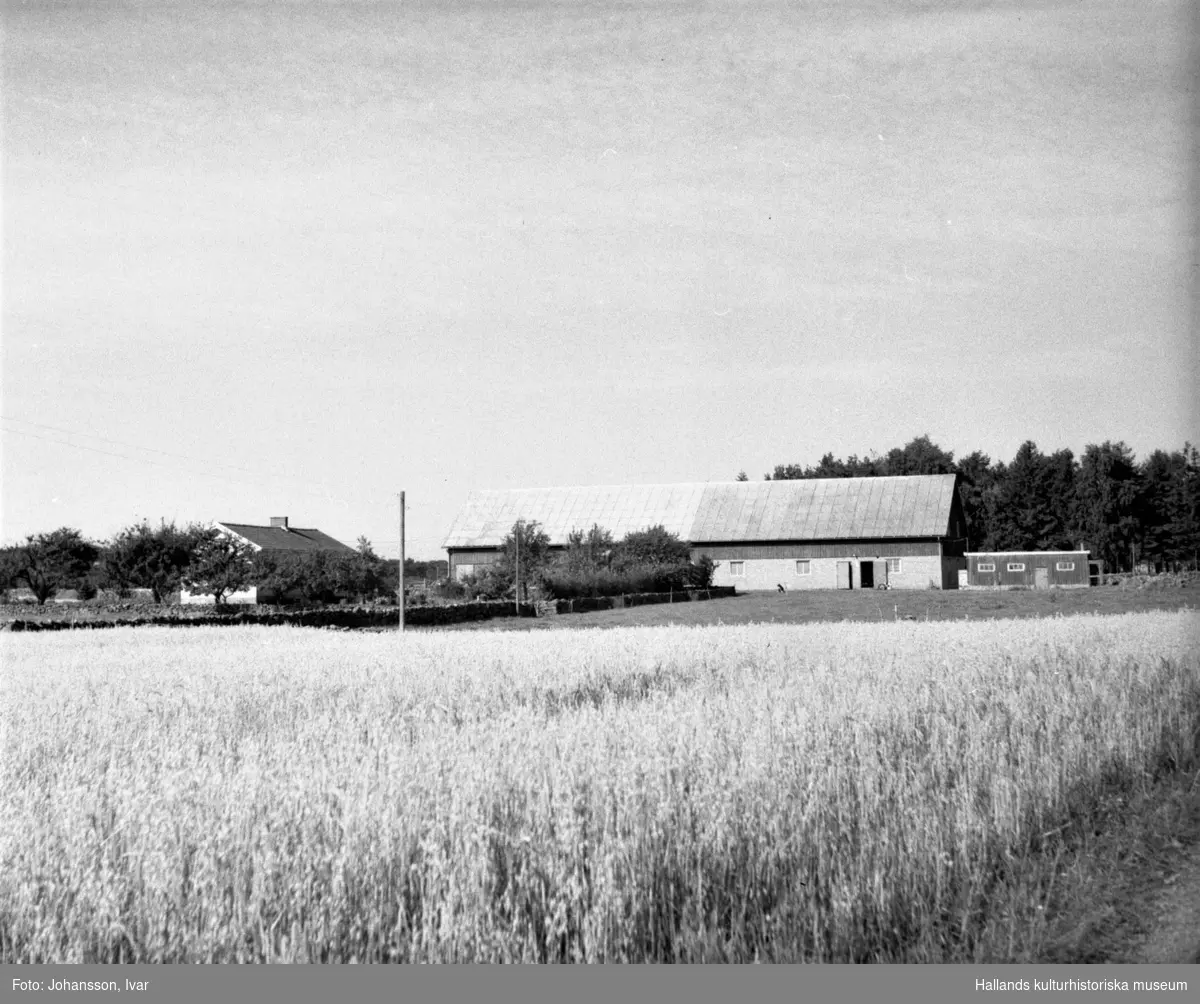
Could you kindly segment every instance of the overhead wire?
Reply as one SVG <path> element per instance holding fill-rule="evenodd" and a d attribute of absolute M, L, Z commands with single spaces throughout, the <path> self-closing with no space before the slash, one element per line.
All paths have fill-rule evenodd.
<path fill-rule="evenodd" d="M 261 472 L 236 465 L 206 461 L 190 455 L 143 446 L 139 444 L 79 431 L 0 414 L 0 419 L 55 432 L 65 435 L 97 440 L 110 445 L 136 450 L 212 467 L 222 468 L 255 477 Z M 305 479 L 306 483 L 332 490 L 332 486 L 319 482 Z M 289 477 L 268 470 L 268 476 L 285 479 Z M 11 429 L 9 431 L 20 433 L 20 430 Z"/>
<path fill-rule="evenodd" d="M 264 479 L 252 479 L 244 477 L 234 477 L 224 474 L 201 470 L 195 467 L 182 467 L 177 464 L 170 464 L 144 457 L 132 456 L 84 444 L 46 436 L 11 427 L 2 430 L 7 433 L 114 458 L 153 466 L 233 483 L 243 484 L 261 488 L 274 487 Z M 316 492 L 303 488 L 288 488 L 287 490 L 348 505 L 353 504 L 348 500 L 326 491 Z M 278 480 L 287 480 L 285 476 L 270 475 Z M 146 449 L 130 445 L 129 449 Z M 182 460 L 178 455 L 165 454 Z M 165 451 L 152 451 L 161 453 Z"/>
<path fill-rule="evenodd" d="M 234 477 L 227 474 L 203 470 L 193 466 L 182 466 L 144 457 L 133 456 L 94 446 L 51 437 L 10 426 L 3 428 L 3 432 L 95 454 L 233 483 L 260 487 L 280 487 L 260 478 L 253 478 L 254 472 L 246 468 L 225 464 L 212 465 L 252 477 Z M 23 424 L 67 436 L 75 436 L 93 439 L 108 445 L 155 454 L 192 465 L 209 463 L 187 455 L 142 446 L 124 441 L 0 414 L 3 422 Z M 332 493 L 330 487 L 319 482 L 306 482 L 327 490 L 316 492 L 302 488 L 287 488 L 309 496 L 348 505 L 358 504 Z M 424 546 L 441 544 L 444 535 L 406 535 L 406 543 Z M 381 546 L 399 544 L 398 537 L 373 541 Z M 281 481 L 296 480 L 268 471 L 268 477 Z M 409 504 L 405 507 L 410 511 L 426 508 Z"/>

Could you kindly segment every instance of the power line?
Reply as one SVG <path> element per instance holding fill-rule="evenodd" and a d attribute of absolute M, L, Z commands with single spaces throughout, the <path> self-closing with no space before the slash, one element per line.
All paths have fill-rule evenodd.
<path fill-rule="evenodd" d="M 141 457 L 130 456 L 78 443 L 42 436 L 22 430 L 10 428 L 3 430 L 7 433 L 114 458 L 158 467 L 229 482 L 249 485 L 260 488 L 269 487 L 266 482 L 249 480 L 195 469 L 184 468 Z M 290 489 L 314 498 L 318 497 L 350 505 L 349 500 L 323 492 L 314 492 L 303 489 Z"/>
<path fill-rule="evenodd" d="M 215 463 L 192 456 L 143 446 L 138 444 L 65 428 L 4 415 L 0 415 L 5 421 L 14 422 L 67 435 L 97 440 L 108 444 L 155 454 L 206 466 L 220 468 L 254 476 L 261 476 L 264 472 L 267 476 L 287 480 L 290 476 L 277 474 L 271 471 L 265 472 L 223 463 Z M 329 485 L 306 479 L 306 483 L 325 489 L 332 489 Z M 9 431 L 20 432 L 14 429 Z"/>

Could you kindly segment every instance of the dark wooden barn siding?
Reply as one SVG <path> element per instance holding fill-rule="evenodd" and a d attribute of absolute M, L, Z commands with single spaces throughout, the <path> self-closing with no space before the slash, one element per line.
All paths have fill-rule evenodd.
<path fill-rule="evenodd" d="M 450 554 L 452 563 L 456 565 L 461 564 L 481 564 L 492 563 L 498 560 L 501 554 L 500 549 L 480 549 L 478 550 L 452 550 Z"/>
<path fill-rule="evenodd" d="M 478 549 L 450 549 L 448 553 L 451 576 L 455 568 L 462 565 L 479 565 L 495 563 L 499 561 L 503 552 L 502 548 Z M 551 545 L 548 549 L 551 554 L 566 551 L 564 547 Z"/>
<path fill-rule="evenodd" d="M 1002 554 L 972 554 L 967 556 L 968 566 L 968 586 L 1021 586 L 1034 587 L 1036 583 L 1036 568 L 1047 568 L 1047 585 L 1084 586 L 1089 585 L 1088 552 L 1059 553 L 1037 552 Z M 978 566 L 981 562 L 995 564 L 995 572 L 980 572 Z M 1057 562 L 1072 562 L 1074 567 L 1070 570 L 1061 571 L 1056 568 Z M 1022 571 L 1008 571 L 1007 565 L 1011 563 L 1023 563 L 1025 567 Z"/>
<path fill-rule="evenodd" d="M 963 557 L 966 552 L 965 550 L 967 543 L 965 538 L 956 539 L 948 538 L 942 542 L 942 554 L 946 557 Z"/>
<path fill-rule="evenodd" d="M 940 552 L 938 540 L 878 540 L 870 539 L 829 542 L 794 543 L 788 542 L 744 544 L 733 542 L 714 544 L 693 545 L 693 559 L 705 554 L 714 560 L 822 558 L 845 558 L 855 555 L 862 557 L 899 557 L 938 556 Z"/>
<path fill-rule="evenodd" d="M 451 579 L 458 579 L 457 570 L 461 565 L 475 565 L 490 564 L 499 560 L 501 553 L 500 549 L 474 549 L 470 550 L 448 549 L 448 573 Z"/>

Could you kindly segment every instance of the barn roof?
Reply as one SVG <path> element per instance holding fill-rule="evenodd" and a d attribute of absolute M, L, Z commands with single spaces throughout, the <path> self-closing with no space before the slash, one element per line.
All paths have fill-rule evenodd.
<path fill-rule="evenodd" d="M 696 515 L 706 486 L 700 482 L 668 485 L 568 487 L 498 491 L 473 491 L 456 516 L 443 546 L 447 548 L 499 547 L 518 519 L 539 522 L 554 545 L 565 545 L 570 532 L 577 529 L 587 530 L 597 523 L 619 540 L 628 533 L 661 524 L 669 531 L 686 540 Z"/>
<path fill-rule="evenodd" d="M 349 546 L 316 529 L 306 528 L 265 526 L 220 522 L 216 524 L 243 538 L 262 550 L 283 551 L 354 551 Z"/>
<path fill-rule="evenodd" d="M 660 524 L 690 543 L 871 538 L 935 537 L 947 535 L 955 482 L 955 475 L 796 480 L 786 481 L 688 483 L 671 485 L 558 488 L 472 492 L 455 519 L 443 545 L 447 548 L 498 547 L 518 519 L 540 522 L 553 544 L 564 545 L 570 532 L 598 524 L 619 539 L 627 533 Z"/>
<path fill-rule="evenodd" d="M 1049 550 L 1030 549 L 1021 551 L 964 551 L 964 557 L 999 557 L 1041 555 L 1045 556 L 1090 554 L 1089 549 Z"/>

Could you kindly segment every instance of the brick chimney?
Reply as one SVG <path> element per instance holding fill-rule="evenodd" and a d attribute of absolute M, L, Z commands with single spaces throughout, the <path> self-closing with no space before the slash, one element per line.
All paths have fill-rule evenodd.
<path fill-rule="evenodd" d="M 270 526 L 273 528 L 278 528 L 287 531 L 288 529 L 288 517 L 284 516 L 270 517 Z"/>

